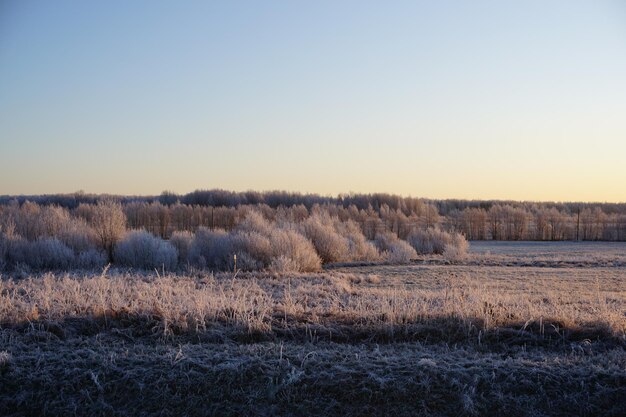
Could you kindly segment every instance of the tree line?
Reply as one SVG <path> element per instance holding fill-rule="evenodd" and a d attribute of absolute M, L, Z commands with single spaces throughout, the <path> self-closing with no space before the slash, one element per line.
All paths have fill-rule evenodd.
<path fill-rule="evenodd" d="M 0 196 L 0 212 L 30 204 L 39 206 L 64 208 L 77 217 L 87 218 L 92 207 L 100 201 L 113 201 L 119 203 L 125 215 L 128 228 L 145 230 L 166 240 L 176 231 L 195 231 L 199 228 L 233 230 L 242 220 L 250 206 L 260 211 L 269 219 L 286 216 L 296 222 L 301 222 L 321 207 L 343 221 L 351 220 L 358 224 L 367 239 L 374 240 L 381 232 L 390 232 L 403 239 L 413 232 L 431 227 L 463 234 L 468 240 L 537 240 L 541 241 L 582 240 L 626 241 L 626 203 L 574 203 L 450 200 L 432 200 L 386 194 L 341 194 L 335 197 L 278 191 L 262 192 L 236 192 L 221 190 L 198 190 L 181 196 L 167 191 L 158 196 L 116 196 L 79 193 L 59 195 L 21 196 Z"/>

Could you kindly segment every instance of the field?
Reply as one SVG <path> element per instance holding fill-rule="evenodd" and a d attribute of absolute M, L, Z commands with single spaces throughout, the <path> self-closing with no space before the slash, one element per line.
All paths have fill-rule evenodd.
<path fill-rule="evenodd" d="M 521 242 L 509 241 L 505 242 L 483 241 L 474 241 L 469 249 L 473 255 L 473 263 L 485 264 L 489 263 L 510 265 L 563 267 L 568 266 L 578 267 L 619 266 L 626 267 L 626 244 L 622 242 Z"/>
<path fill-rule="evenodd" d="M 34 276 L 5 276 L 0 282 L 0 414 L 13 416 L 50 415 L 130 416 L 143 415 L 179 416 L 184 415 L 394 415 L 620 416 L 626 413 L 626 243 L 573 243 L 472 243 L 468 260 L 450 263 L 439 256 L 423 256 L 409 265 L 362 264 L 330 266 L 320 273 L 210 273 L 192 270 L 183 274 L 143 273 L 114 269 L 98 273 L 50 273 Z"/>

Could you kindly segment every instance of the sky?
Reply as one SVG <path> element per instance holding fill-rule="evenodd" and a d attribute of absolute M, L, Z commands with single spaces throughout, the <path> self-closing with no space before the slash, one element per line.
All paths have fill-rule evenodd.
<path fill-rule="evenodd" d="M 105 2 L 0 0 L 0 194 L 30 194 L 78 192 L 153 195 L 167 189 L 182 194 L 196 189 L 285 190 L 333 195 L 349 192 L 383 192 L 430 198 L 495 199 L 555 201 L 626 201 L 626 1 L 313 1 L 109 1 Z"/>

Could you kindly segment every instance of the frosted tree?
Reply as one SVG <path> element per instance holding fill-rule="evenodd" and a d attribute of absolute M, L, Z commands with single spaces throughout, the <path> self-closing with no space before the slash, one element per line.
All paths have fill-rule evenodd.
<path fill-rule="evenodd" d="M 126 228 L 126 217 L 122 209 L 121 204 L 113 201 L 108 200 L 99 202 L 97 205 L 92 207 L 91 220 L 92 226 L 98 238 L 101 248 L 105 250 L 107 254 L 109 263 L 113 261 L 114 245 L 121 239 L 125 232 Z"/>

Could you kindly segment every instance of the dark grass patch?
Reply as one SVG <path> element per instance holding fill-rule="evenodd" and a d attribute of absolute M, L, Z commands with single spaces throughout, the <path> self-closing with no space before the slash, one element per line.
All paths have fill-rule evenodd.
<path fill-rule="evenodd" d="M 600 352 L 557 352 L 539 347 L 509 347 L 506 352 L 486 352 L 470 346 L 453 346 L 446 344 L 399 343 L 388 345 L 369 343 L 350 344 L 293 342 L 232 343 L 183 343 L 142 338 L 130 343 L 113 334 L 42 340 L 34 340 L 21 333 L 6 330 L 1 333 L 3 348 L 11 358 L 0 373 L 0 409 L 3 415 L 18 416 L 60 415 L 97 416 L 314 415 L 423 415 L 592 416 L 596 415 L 619 416 L 626 414 L 626 352 L 620 347 Z"/>
<path fill-rule="evenodd" d="M 107 315 L 87 317 L 71 317 L 54 321 L 40 320 L 17 323 L 5 323 L 0 328 L 11 329 L 38 340 L 56 339 L 63 340 L 69 337 L 95 336 L 101 333 L 111 333 L 120 335 L 130 341 L 144 337 L 159 339 L 201 340 L 208 343 L 222 343 L 229 341 L 240 343 L 255 343 L 269 341 L 277 341 L 391 344 L 405 342 L 463 344 L 496 347 L 501 344 L 542 346 L 547 347 L 568 346 L 573 343 L 596 342 L 616 347 L 626 347 L 626 341 L 623 336 L 615 335 L 606 323 L 598 322 L 572 327 L 556 319 L 518 323 L 484 329 L 482 319 L 463 319 L 452 316 L 433 317 L 414 322 L 396 323 L 370 323 L 361 319 L 339 315 L 313 319 L 306 314 L 288 315 L 278 311 L 261 329 L 248 327 L 235 320 L 229 320 L 226 314 L 224 318 L 207 322 L 201 330 L 190 325 L 164 324 L 164 318 L 156 314 L 137 314 L 115 312 Z"/>

